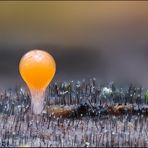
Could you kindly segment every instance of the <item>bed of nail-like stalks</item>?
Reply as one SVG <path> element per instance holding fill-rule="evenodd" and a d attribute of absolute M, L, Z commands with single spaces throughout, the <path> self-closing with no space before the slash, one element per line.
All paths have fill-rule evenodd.
<path fill-rule="evenodd" d="M 78 146 L 82 147 L 117 146 L 129 146 L 136 147 L 134 146 L 148 147 L 148 105 L 147 99 L 144 94 L 147 90 L 143 88 L 138 84 L 120 84 L 111 82 L 100 84 L 94 78 L 89 80 L 84 80 L 76 82 L 71 81 L 69 82 L 64 82 L 52 83 L 48 88 L 46 92 L 45 105 L 43 112 L 39 115 L 36 115 L 31 112 L 31 101 L 29 92 L 24 88 L 18 86 L 13 89 L 1 90 L 0 95 L 0 146 L 30 146 L 34 147 L 38 146 L 51 147 L 49 146 L 63 147 Z"/>

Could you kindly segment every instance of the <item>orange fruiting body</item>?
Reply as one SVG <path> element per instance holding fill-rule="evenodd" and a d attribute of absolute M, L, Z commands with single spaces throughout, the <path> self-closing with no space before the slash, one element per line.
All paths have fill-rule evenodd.
<path fill-rule="evenodd" d="M 40 90 L 41 89 L 45 89 L 53 78 L 54 75 L 56 70 L 56 65 L 54 60 L 52 56 L 48 53 L 44 51 L 40 50 L 32 50 L 25 54 L 22 58 L 19 65 L 19 69 L 22 77 L 27 84 L 30 89 Z"/>
<path fill-rule="evenodd" d="M 19 70 L 22 77 L 28 86 L 30 90 L 31 94 L 31 107 L 33 111 L 35 114 L 39 114 L 42 112 L 44 105 L 44 97 L 46 88 L 53 78 L 56 70 L 56 65 L 54 60 L 52 56 L 48 53 L 44 51 L 40 50 L 32 50 L 27 53 L 21 58 L 19 66 Z"/>

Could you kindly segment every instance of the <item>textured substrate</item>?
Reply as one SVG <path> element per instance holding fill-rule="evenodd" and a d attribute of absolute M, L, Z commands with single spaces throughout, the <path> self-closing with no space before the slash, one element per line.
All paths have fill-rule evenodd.
<path fill-rule="evenodd" d="M 95 79 L 91 79 L 90 81 L 72 82 L 54 83 L 47 89 L 45 101 L 45 108 L 40 115 L 33 115 L 30 108 L 30 96 L 27 90 L 20 87 L 0 92 L 0 146 L 49 146 L 63 147 L 78 146 L 84 147 L 107 146 L 129 146 L 136 147 L 134 146 L 148 147 L 148 116 L 147 118 L 148 110 L 147 101 L 144 95 L 145 90 L 138 85 L 132 84 L 126 85 L 122 85 L 111 83 L 106 83 L 98 85 Z"/>

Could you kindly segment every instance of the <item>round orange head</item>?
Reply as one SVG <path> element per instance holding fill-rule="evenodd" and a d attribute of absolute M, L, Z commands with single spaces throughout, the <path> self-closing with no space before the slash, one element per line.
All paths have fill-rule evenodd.
<path fill-rule="evenodd" d="M 52 79 L 55 73 L 56 69 L 56 65 L 54 60 L 52 56 L 48 53 L 44 51 L 40 50 L 32 50 L 25 54 L 22 58 L 19 65 L 19 70 L 22 77 L 28 86 L 30 90 L 31 94 L 31 106 L 32 110 L 35 114 L 39 114 L 42 112 L 44 105 L 44 93 L 46 89 L 46 88 Z"/>
<path fill-rule="evenodd" d="M 50 82 L 53 78 L 56 70 L 56 65 L 54 60 L 52 56 L 48 53 L 44 51 L 40 50 L 33 50 L 28 52 L 21 58 L 21 60 L 19 66 L 19 70 L 22 77 L 27 84 L 29 88 L 33 90 L 37 90 L 46 89 L 46 88 Z"/>

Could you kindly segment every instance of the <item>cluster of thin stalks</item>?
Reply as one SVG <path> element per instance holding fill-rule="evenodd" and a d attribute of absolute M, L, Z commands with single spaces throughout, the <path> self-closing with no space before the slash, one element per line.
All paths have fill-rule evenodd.
<path fill-rule="evenodd" d="M 133 147 L 137 146 L 148 147 L 148 117 L 147 119 L 148 111 L 148 103 L 144 96 L 144 90 L 139 84 L 119 84 L 111 82 L 99 85 L 95 78 L 86 81 L 84 80 L 76 82 L 60 82 L 51 84 L 46 91 L 45 106 L 44 110 L 40 115 L 36 115 L 31 112 L 31 101 L 29 92 L 23 88 L 17 87 L 14 89 L 10 89 L 0 92 L 0 146 L 30 146 L 34 147 L 38 146 L 49 147 L 65 147 L 69 146 L 76 147 L 81 147 L 122 146 L 128 146 Z"/>

